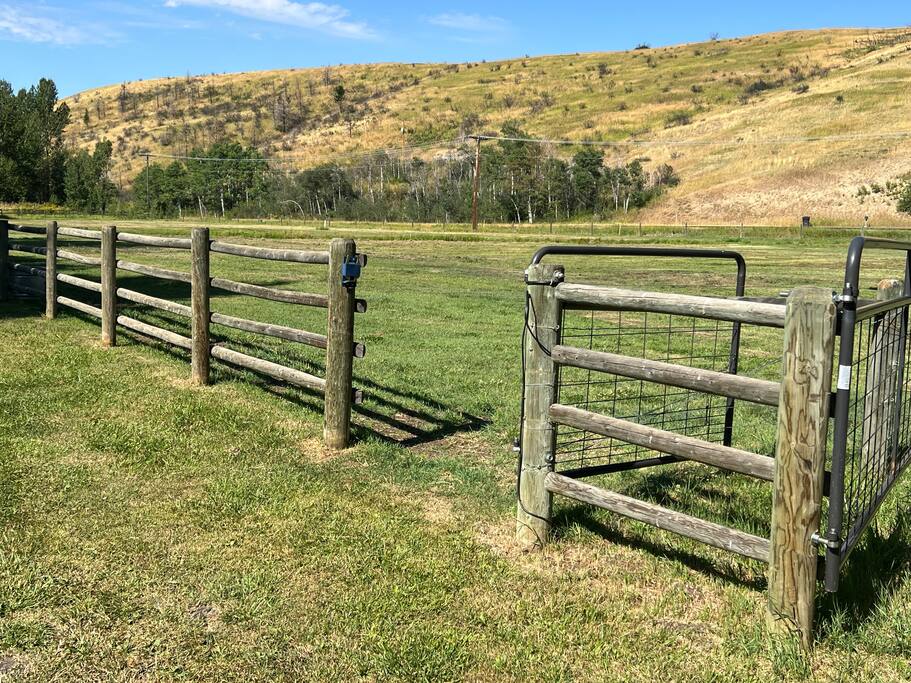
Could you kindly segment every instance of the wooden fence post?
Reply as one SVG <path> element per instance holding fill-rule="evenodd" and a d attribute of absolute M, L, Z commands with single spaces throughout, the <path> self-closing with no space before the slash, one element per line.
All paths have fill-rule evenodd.
<path fill-rule="evenodd" d="M 46 227 L 46 270 L 45 274 L 46 296 L 46 318 L 51 319 L 56 318 L 57 310 L 57 235 L 58 225 L 56 221 L 49 221 Z"/>
<path fill-rule="evenodd" d="M 768 622 L 772 633 L 797 637 L 804 648 L 809 649 L 812 643 L 818 558 L 818 550 L 811 537 L 819 530 L 830 397 L 836 311 L 831 291 L 816 287 L 798 287 L 793 290 L 787 301 L 784 335 L 783 369 L 778 414 L 768 582 Z"/>
<path fill-rule="evenodd" d="M 541 547 L 547 540 L 551 528 L 552 495 L 545 487 L 545 476 L 554 469 L 555 429 L 548 416 L 548 411 L 556 397 L 557 367 L 549 355 L 550 349 L 560 342 L 560 303 L 556 297 L 554 284 L 562 277 L 563 267 L 549 264 L 533 264 L 526 271 L 527 293 L 527 328 L 524 335 L 524 412 L 521 439 L 521 460 L 517 496 L 517 541 L 525 548 Z"/>
<path fill-rule="evenodd" d="M 8 236 L 9 224 L 7 219 L 0 219 L 0 301 L 4 301 L 9 298 L 8 285 L 9 272 L 8 263 L 9 243 Z"/>
<path fill-rule="evenodd" d="M 116 329 L 117 307 L 116 282 L 117 258 L 116 253 L 117 231 L 116 226 L 103 226 L 102 231 L 101 258 L 101 331 L 102 345 L 112 347 L 116 345 Z"/>
<path fill-rule="evenodd" d="M 342 285 L 342 267 L 346 260 L 356 256 L 356 244 L 352 239 L 334 238 L 330 244 L 328 287 L 328 324 L 326 358 L 326 382 L 323 435 L 326 446 L 332 449 L 343 449 L 349 445 L 352 395 L 353 332 L 354 324 L 355 290 Z"/>
<path fill-rule="evenodd" d="M 191 316 L 192 343 L 191 374 L 193 383 L 199 385 L 209 384 L 210 368 L 210 241 L 209 228 L 194 228 L 192 232 L 191 245 Z"/>

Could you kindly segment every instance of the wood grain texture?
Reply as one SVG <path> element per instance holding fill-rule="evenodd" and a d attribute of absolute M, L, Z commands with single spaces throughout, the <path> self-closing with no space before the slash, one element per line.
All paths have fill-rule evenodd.
<path fill-rule="evenodd" d="M 552 359 L 561 365 L 587 369 L 718 395 L 770 406 L 777 406 L 780 389 L 779 383 L 715 371 L 695 368 L 657 361 L 567 346 L 559 345 L 552 350 Z"/>
<path fill-rule="evenodd" d="M 56 221 L 49 221 L 46 226 L 46 245 L 45 286 L 46 290 L 45 299 L 45 317 L 49 319 L 56 319 L 57 309 L 57 237 L 58 225 Z"/>
<path fill-rule="evenodd" d="M 184 238 L 166 237 L 120 232 L 118 235 L 118 241 L 128 243 L 167 248 L 187 250 L 191 249 L 191 238 Z"/>
<path fill-rule="evenodd" d="M 123 327 L 146 336 L 189 350 L 192 348 L 192 340 L 187 337 L 132 318 L 124 315 L 117 316 L 117 323 Z"/>
<path fill-rule="evenodd" d="M 550 533 L 552 512 L 552 495 L 545 485 L 545 476 L 553 470 L 556 432 L 548 416 L 548 409 L 556 398 L 557 367 L 548 354 L 550 349 L 560 343 L 560 306 L 554 287 L 549 284 L 564 268 L 551 264 L 533 264 L 526 270 L 527 282 L 547 284 L 527 284 L 527 295 L 529 299 L 527 329 L 524 335 L 524 418 L 521 427 L 521 466 L 519 476 L 516 535 L 518 544 L 525 548 L 539 548 L 547 542 Z"/>
<path fill-rule="evenodd" d="M 792 291 L 787 304 L 781 389 L 778 413 L 776 461 L 773 489 L 768 599 L 768 622 L 773 634 L 796 636 L 805 649 L 812 644 L 818 553 L 811 536 L 819 530 L 831 385 L 836 310 L 831 291 L 816 287 L 798 287 Z"/>
<path fill-rule="evenodd" d="M 100 241 L 102 239 L 102 235 L 101 231 L 64 227 L 58 227 L 58 235 L 88 239 Z"/>
<path fill-rule="evenodd" d="M 58 296 L 57 299 L 58 304 L 65 306 L 100 319 L 102 316 L 102 309 L 89 305 L 79 301 L 68 298 L 69 297 Z"/>
<path fill-rule="evenodd" d="M 354 317 L 355 294 L 353 289 L 342 286 L 342 264 L 356 255 L 356 246 L 354 240 L 338 238 L 331 241 L 329 255 L 328 290 L 329 301 L 328 310 L 326 361 L 326 381 L 323 435 L 326 446 L 332 449 L 343 449 L 348 447 L 350 438 L 350 420 L 351 414 Z"/>
<path fill-rule="evenodd" d="M 211 281 L 211 287 L 222 290 L 263 299 L 315 307 L 328 308 L 328 296 L 326 295 L 300 292 L 239 282 L 223 278 L 214 277 Z M 355 298 L 355 313 L 364 313 L 367 309 L 367 301 Z"/>
<path fill-rule="evenodd" d="M 277 249 L 235 244 L 217 241 L 213 241 L 211 245 L 211 252 L 262 259 L 311 264 L 330 264 L 330 252 Z"/>
<path fill-rule="evenodd" d="M 208 228 L 193 228 L 191 236 L 191 320 L 192 342 L 191 377 L 196 385 L 205 385 L 209 384 L 210 368 L 210 260 L 209 248 L 210 241 Z"/>
<path fill-rule="evenodd" d="M 600 488 L 584 482 L 552 472 L 547 474 L 545 481 L 548 490 L 578 501 L 594 505 L 610 511 L 695 540 L 760 561 L 767 562 L 769 557 L 769 540 L 741 531 L 668 509 L 661 506 Z"/>
<path fill-rule="evenodd" d="M 628 443 L 725 469 L 772 482 L 774 474 L 774 460 L 769 457 L 663 430 L 561 404 L 553 404 L 549 410 L 550 419 L 555 423 L 610 437 Z"/>
<path fill-rule="evenodd" d="M 119 287 L 117 290 L 117 296 L 123 299 L 162 310 L 187 318 L 192 318 L 192 307 L 148 295 L 129 289 Z"/>
<path fill-rule="evenodd" d="M 141 264 L 123 260 L 118 260 L 116 265 L 118 269 L 167 280 L 190 283 L 192 278 L 190 273 Z"/>
<path fill-rule="evenodd" d="M 101 293 L 102 289 L 101 283 L 96 282 L 67 274 L 58 272 L 56 278 L 58 281 L 93 292 Z"/>
<path fill-rule="evenodd" d="M 102 230 L 101 259 L 101 282 L 102 318 L 101 333 L 102 345 L 110 347 L 116 345 L 116 320 L 117 316 L 116 277 L 117 264 L 116 251 L 117 232 L 115 226 L 105 226 Z"/>
<path fill-rule="evenodd" d="M 611 310 L 647 311 L 735 322 L 741 322 L 763 326 L 782 327 L 784 323 L 784 306 L 739 300 L 632 290 L 579 284 L 564 283 L 557 286 L 557 297 L 568 308 L 600 308 Z"/>
<path fill-rule="evenodd" d="M 212 357 L 227 363 L 243 368 L 248 369 L 284 382 L 323 393 L 326 391 L 326 380 L 301 371 L 257 358 L 216 344 L 211 350 Z"/>
<path fill-rule="evenodd" d="M 75 252 L 58 248 L 57 253 L 58 258 L 68 260 L 85 265 L 96 266 L 101 266 L 101 259 L 97 257 L 86 256 Z"/>

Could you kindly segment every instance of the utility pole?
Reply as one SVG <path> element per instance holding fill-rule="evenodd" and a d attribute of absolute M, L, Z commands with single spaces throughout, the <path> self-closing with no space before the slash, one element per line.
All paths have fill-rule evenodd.
<path fill-rule="evenodd" d="M 472 205 L 472 230 L 476 233 L 478 226 L 478 212 L 479 190 L 480 168 L 480 159 L 481 137 L 475 135 L 476 147 L 473 184 Z"/>
<path fill-rule="evenodd" d="M 151 218 L 151 208 L 150 185 L 150 171 L 149 154 L 148 152 L 145 153 L 146 179 L 147 201 L 147 215 L 150 220 Z"/>

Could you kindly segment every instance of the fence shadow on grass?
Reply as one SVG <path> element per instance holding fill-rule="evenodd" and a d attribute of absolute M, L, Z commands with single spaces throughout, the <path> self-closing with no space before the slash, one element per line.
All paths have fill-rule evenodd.
<path fill-rule="evenodd" d="M 412 389 L 379 382 L 358 375 L 356 362 L 354 386 L 365 391 L 365 404 L 353 406 L 352 430 L 355 441 L 373 437 L 405 447 L 411 447 L 435 442 L 458 433 L 477 431 L 491 423 L 488 419 L 464 412 Z M 227 343 L 231 348 L 263 359 L 288 365 L 318 376 L 325 376 L 325 364 L 321 351 L 293 343 L 265 339 L 259 336 L 215 326 L 213 340 Z M 271 394 L 317 413 L 322 412 L 322 399 L 317 393 L 281 384 L 249 372 L 213 363 L 212 382 L 224 381 L 242 372 L 251 378 L 252 383 Z M 139 275 L 122 278 L 121 285 L 149 295 L 165 299 L 187 301 L 190 285 Z M 189 322 L 143 306 L 120 302 L 126 314 L 182 334 L 188 334 Z M 187 361 L 188 353 L 162 344 L 155 345 L 173 356 Z M 212 289 L 213 298 L 234 298 L 242 295 Z M 72 295 L 85 297 L 86 293 L 76 290 Z M 140 337 L 121 331 L 132 338 Z"/>
<path fill-rule="evenodd" d="M 739 570 L 728 561 L 726 567 L 724 562 L 715 561 L 706 555 L 689 552 L 675 546 L 674 535 L 668 532 L 655 542 L 637 534 L 609 527 L 596 517 L 598 510 L 588 505 L 571 504 L 573 505 L 558 508 L 553 518 L 555 530 L 566 529 L 575 524 L 609 542 L 643 551 L 651 555 L 678 562 L 695 571 L 753 590 L 761 590 L 765 585 L 764 571 Z M 655 532 L 649 526 L 649 533 Z"/>
<path fill-rule="evenodd" d="M 820 633 L 825 634 L 830 626 L 837 624 L 839 631 L 852 633 L 860 629 L 877 614 L 880 608 L 906 581 L 911 562 L 911 510 L 905 509 L 897 513 L 894 523 L 885 529 L 875 524 L 866 530 L 859 545 L 852 552 L 842 573 L 838 593 L 824 593 L 819 600 L 817 613 Z M 907 495 L 907 492 L 895 491 L 895 495 Z"/>

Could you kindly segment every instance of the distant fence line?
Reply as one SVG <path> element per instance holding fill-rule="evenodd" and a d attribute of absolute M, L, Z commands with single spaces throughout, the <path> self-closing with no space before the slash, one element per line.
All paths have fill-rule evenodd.
<path fill-rule="evenodd" d="M 354 313 L 366 311 L 366 301 L 355 298 L 355 287 L 367 257 L 357 253 L 353 239 L 332 239 L 327 251 L 276 249 L 230 243 L 210 239 L 209 228 L 193 228 L 190 238 L 153 236 L 118 231 L 115 226 L 105 226 L 101 231 L 58 226 L 55 220 L 42 227 L 11 224 L 0 219 L 0 301 L 11 295 L 45 297 L 45 317 L 54 319 L 61 305 L 101 320 L 101 340 L 105 346 L 116 346 L 118 326 L 190 351 L 192 381 L 199 385 L 209 384 L 211 358 L 324 395 L 324 440 L 330 448 L 344 448 L 349 444 L 351 404 L 362 402 L 362 392 L 352 387 L 352 358 L 365 356 L 365 345 L 354 341 Z M 304 264 L 328 265 L 328 294 L 306 293 L 234 281 L 210 275 L 210 254 L 214 252 L 234 256 Z M 327 335 L 212 312 L 210 306 L 212 288 L 262 299 L 327 309 L 328 318 Z M 326 351 L 326 378 L 322 378 L 299 370 L 234 350 L 210 341 L 210 328 L 213 324 L 308 345 Z M 117 243 L 190 251 L 192 265 L 189 273 L 123 260 L 117 255 Z M 191 284 L 190 306 L 118 286 L 117 270 Z M 118 298 L 190 319 L 191 333 L 189 337 L 118 313 Z M 57 247 L 58 235 L 100 243 L 100 257 L 88 256 Z M 59 259 L 100 268 L 100 282 L 57 271 Z M 101 308 L 58 294 L 59 282 L 101 295 Z M 11 260 L 10 251 L 46 257 L 44 269 Z M 45 246 L 10 241 L 9 232 L 45 236 Z"/>

